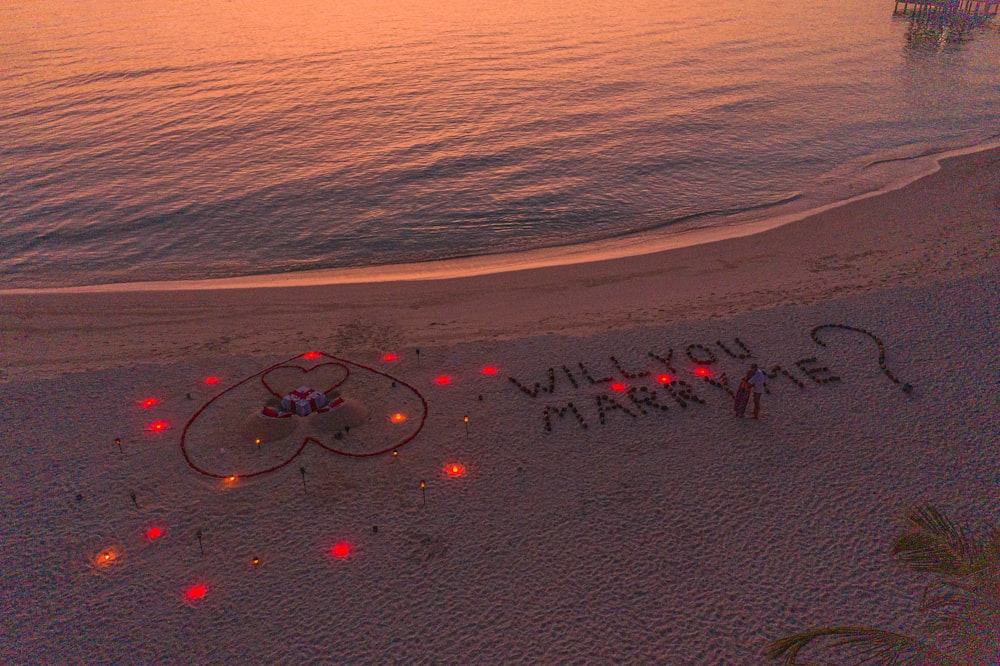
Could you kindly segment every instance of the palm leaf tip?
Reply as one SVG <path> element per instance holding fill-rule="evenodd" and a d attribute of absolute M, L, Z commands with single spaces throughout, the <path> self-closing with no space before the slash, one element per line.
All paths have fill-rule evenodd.
<path fill-rule="evenodd" d="M 800 652 L 814 641 L 829 640 L 827 647 L 845 647 L 855 652 L 864 663 L 906 666 L 924 666 L 928 664 L 957 665 L 954 661 L 929 644 L 899 633 L 858 626 L 839 626 L 813 629 L 772 642 L 764 651 L 769 659 L 784 659 L 785 666 L 797 666 Z"/>
<path fill-rule="evenodd" d="M 903 565 L 915 571 L 938 573 L 946 575 L 963 576 L 975 568 L 979 555 L 977 544 L 959 527 L 931 504 L 915 506 L 906 512 L 906 519 L 910 529 L 894 543 L 891 553 Z"/>

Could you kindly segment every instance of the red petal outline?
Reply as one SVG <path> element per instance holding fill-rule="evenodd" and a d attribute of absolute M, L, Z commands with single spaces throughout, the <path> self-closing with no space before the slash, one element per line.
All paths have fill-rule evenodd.
<path fill-rule="evenodd" d="M 325 363 L 319 365 L 335 365 L 344 364 L 365 370 L 384 377 L 412 391 L 421 401 L 423 410 L 417 429 L 403 440 L 380 451 L 367 453 L 352 453 L 328 447 L 312 437 L 305 438 L 299 448 L 284 462 L 261 471 L 238 474 L 240 478 L 250 478 L 272 473 L 288 465 L 299 456 L 310 442 L 330 452 L 348 457 L 361 458 L 373 457 L 386 454 L 398 449 L 416 438 L 424 426 L 428 413 L 428 404 L 422 394 L 413 386 L 395 377 L 371 367 L 333 356 L 324 352 L 320 352 L 322 356 L 332 359 L 333 363 Z M 267 373 L 280 367 L 301 367 L 287 364 L 303 355 L 297 355 L 269 367 L 242 380 L 226 389 L 212 398 L 196 411 L 187 422 L 182 433 L 180 444 L 182 453 L 186 462 L 191 469 L 207 477 L 222 479 L 230 477 L 232 473 L 220 474 L 199 467 L 193 462 L 186 449 L 186 436 L 189 429 L 200 415 L 217 400 L 229 392 L 258 377 L 263 378 Z"/>

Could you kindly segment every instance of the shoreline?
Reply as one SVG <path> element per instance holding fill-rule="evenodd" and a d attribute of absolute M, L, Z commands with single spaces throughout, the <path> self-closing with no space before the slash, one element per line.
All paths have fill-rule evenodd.
<path fill-rule="evenodd" d="M 450 279 L 236 289 L 112 291 L 0 294 L 0 326 L 6 379 L 126 365 L 137 359 L 172 361 L 224 353 L 265 353 L 286 356 L 314 346 L 339 350 L 444 345 L 473 340 L 500 340 L 543 334 L 584 335 L 597 331 L 655 325 L 666 321 L 717 318 L 784 305 L 818 303 L 842 296 L 982 273 L 997 263 L 1000 251 L 996 230 L 1000 223 L 1000 147 L 945 159 L 938 171 L 882 195 L 867 197 L 755 235 L 618 259 Z"/>
<path fill-rule="evenodd" d="M 271 273 L 235 277 L 169 281 L 129 282 L 61 287 L 0 289 L 0 295 L 193 291 L 228 289 L 258 289 L 458 279 L 639 257 L 674 250 L 748 237 L 796 223 L 832 210 L 897 191 L 940 171 L 942 162 L 959 157 L 997 150 L 1000 146 L 1000 140 L 992 139 L 979 144 L 910 157 L 879 160 L 864 167 L 889 163 L 930 161 L 926 167 L 897 178 L 880 187 L 831 202 L 797 210 L 803 203 L 797 200 L 778 205 L 767 217 L 716 226 L 677 230 L 671 225 L 657 229 L 583 243 L 510 253 L 469 256 L 423 262 L 364 267 L 310 270 L 288 273 Z M 738 221 L 750 213 L 744 213 L 727 217 Z"/>

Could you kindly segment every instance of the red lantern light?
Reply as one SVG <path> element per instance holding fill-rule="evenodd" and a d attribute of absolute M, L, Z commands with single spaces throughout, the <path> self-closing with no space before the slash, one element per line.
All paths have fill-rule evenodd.
<path fill-rule="evenodd" d="M 694 372 L 698 375 L 702 377 L 706 377 L 710 375 L 711 371 L 707 368 L 703 367 L 697 367 Z"/>
<path fill-rule="evenodd" d="M 399 359 L 396 354 L 390 352 L 383 355 L 382 360 L 386 362 L 394 362 Z"/>
<path fill-rule="evenodd" d="M 445 473 L 450 477 L 460 477 L 466 475 L 466 469 L 464 465 L 457 463 L 450 463 L 445 466 Z"/>
<path fill-rule="evenodd" d="M 142 408 L 147 409 L 151 408 L 159 403 L 158 399 L 154 398 L 147 398 L 141 402 Z"/>
<path fill-rule="evenodd" d="M 170 427 L 169 422 L 165 421 L 157 421 L 148 425 L 146 428 L 147 431 L 160 432 Z"/>
<path fill-rule="evenodd" d="M 405 414 L 399 413 L 394 413 L 390 418 L 393 423 L 400 423 L 405 422 L 407 418 Z"/>
<path fill-rule="evenodd" d="M 189 601 L 194 601 L 202 599 L 206 596 L 208 589 L 204 584 L 197 584 L 188 588 L 184 593 L 185 598 Z"/>
<path fill-rule="evenodd" d="M 611 390 L 618 392 L 623 392 L 627 388 L 625 384 L 618 382 L 616 382 L 611 385 Z"/>
<path fill-rule="evenodd" d="M 498 374 L 498 369 L 494 366 L 490 365 L 483 367 L 481 371 L 483 375 L 492 376 Z"/>
<path fill-rule="evenodd" d="M 664 374 L 657 377 L 657 381 L 662 384 L 668 384 L 672 382 L 674 378 L 669 375 Z"/>
<path fill-rule="evenodd" d="M 348 542 L 338 542 L 331 548 L 329 552 L 331 556 L 337 559 L 347 559 L 354 553 L 354 546 Z"/>
<path fill-rule="evenodd" d="M 145 538 L 150 541 L 154 541 L 160 538 L 163 534 L 163 529 L 157 526 L 153 526 L 148 529 L 145 533 Z"/>
<path fill-rule="evenodd" d="M 438 376 L 434 381 L 437 385 L 442 386 L 449 385 L 452 381 L 450 377 L 446 375 Z"/>
<path fill-rule="evenodd" d="M 214 385 L 219 383 L 220 379 L 217 377 L 213 376 L 209 376 L 203 381 L 207 385 Z"/>
<path fill-rule="evenodd" d="M 311 351 L 304 354 L 303 355 L 304 358 L 309 359 L 314 359 L 319 357 L 320 353 L 315 351 Z"/>

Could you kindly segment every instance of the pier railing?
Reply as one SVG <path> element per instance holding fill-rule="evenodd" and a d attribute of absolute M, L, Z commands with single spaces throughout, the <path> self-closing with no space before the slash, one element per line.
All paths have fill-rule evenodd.
<path fill-rule="evenodd" d="M 997 16 L 1000 5 L 1000 0 L 896 0 L 894 14 L 904 16 L 935 15 L 947 15 L 980 17 Z"/>

